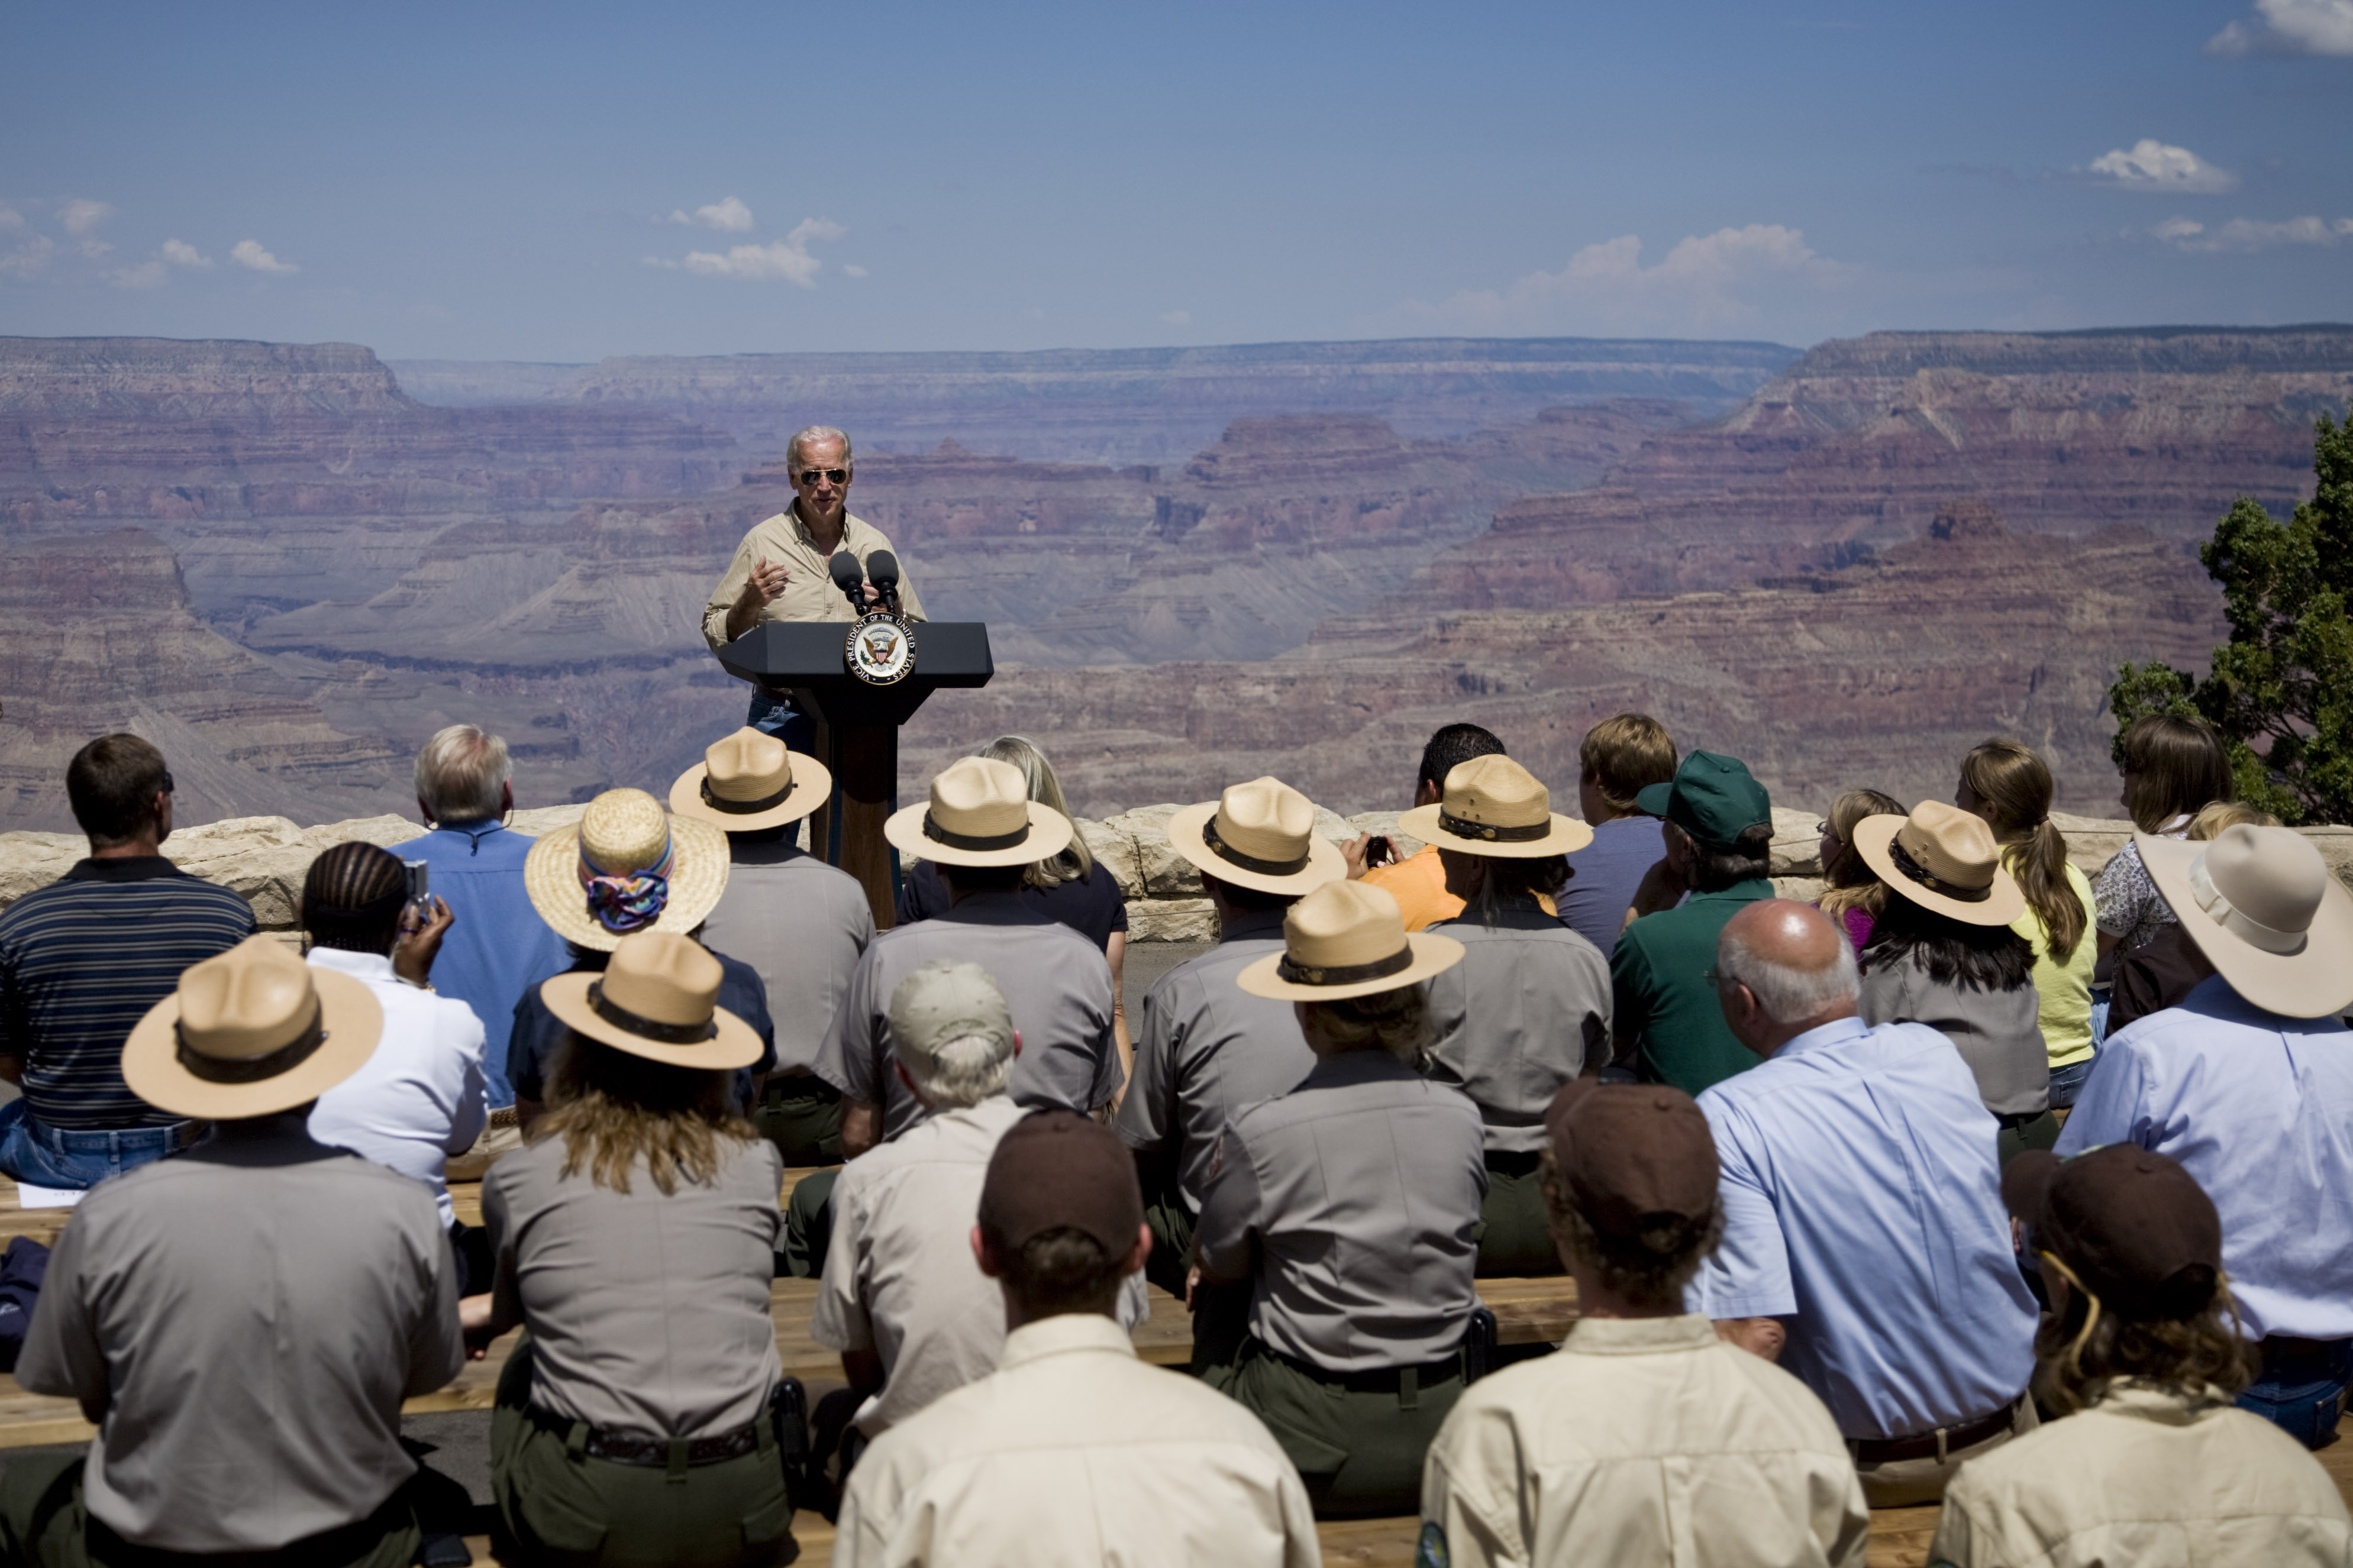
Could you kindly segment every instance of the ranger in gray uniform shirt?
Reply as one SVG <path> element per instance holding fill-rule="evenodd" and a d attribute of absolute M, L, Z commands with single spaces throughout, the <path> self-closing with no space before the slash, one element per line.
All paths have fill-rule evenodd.
<path fill-rule="evenodd" d="M 1451 892 L 1466 903 L 1462 915 L 1430 927 L 1463 943 L 1464 962 L 1432 980 L 1429 992 L 1436 1037 L 1428 1071 L 1435 1080 L 1459 1088 L 1478 1106 L 1484 1123 L 1488 1184 L 1478 1258 L 1481 1275 L 1547 1275 L 1561 1272 L 1539 1177 L 1546 1110 L 1561 1086 L 1609 1059 L 1612 996 L 1609 963 L 1592 943 L 1543 908 L 1539 898 L 1558 899 L 1571 874 L 1563 856 L 1592 842 L 1591 829 L 1550 809 L 1548 790 L 1519 763 L 1501 754 L 1460 763 L 1445 780 L 1440 802 L 1406 813 L 1398 827 L 1436 847 Z"/>
<path fill-rule="evenodd" d="M 384 1167 L 311 1141 L 305 1126 L 311 1102 L 364 1064 L 378 1041 L 382 1010 L 368 987 L 346 975 L 306 966 L 290 950 L 259 935 L 188 970 L 125 1041 L 121 1067 L 132 1090 L 160 1110 L 216 1123 L 212 1137 L 191 1152 L 102 1183 L 77 1207 L 51 1261 L 16 1374 L 26 1390 L 76 1398 L 99 1429 L 86 1458 L 17 1457 L 0 1483 L 0 1531 L 10 1562 L 63 1566 L 153 1562 L 152 1552 L 245 1555 L 284 1552 L 308 1568 L 406 1568 L 421 1542 L 405 1485 L 417 1469 L 398 1441 L 401 1401 L 443 1385 L 463 1366 L 452 1254 L 428 1188 Z"/>
<path fill-rule="evenodd" d="M 713 949 L 742 958 L 760 975 L 775 1032 L 776 1058 L 753 1120 L 789 1168 L 830 1164 L 841 1161 L 839 1091 L 813 1071 L 857 964 L 876 932 L 872 910 L 857 879 L 795 846 L 796 825 L 823 805 L 832 793 L 829 771 L 812 758 L 789 752 L 783 740 L 746 726 L 707 749 L 704 763 L 681 775 L 669 792 L 671 813 L 707 821 L 728 832 L 731 868 L 725 890 L 703 924 L 703 938 Z"/>

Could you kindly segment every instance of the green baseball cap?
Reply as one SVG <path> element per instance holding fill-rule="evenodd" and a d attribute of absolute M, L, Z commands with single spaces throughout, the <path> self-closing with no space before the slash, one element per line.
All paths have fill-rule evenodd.
<path fill-rule="evenodd" d="M 1749 827 L 1772 822 L 1768 794 L 1738 759 L 1697 750 L 1686 757 L 1672 781 L 1646 786 L 1636 795 L 1637 806 L 1644 813 L 1673 823 L 1704 846 L 1723 850 L 1736 849 L 1740 834 Z"/>

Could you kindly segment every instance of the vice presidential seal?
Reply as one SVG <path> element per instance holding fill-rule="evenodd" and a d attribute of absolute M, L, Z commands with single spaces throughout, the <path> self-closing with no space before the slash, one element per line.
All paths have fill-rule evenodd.
<path fill-rule="evenodd" d="M 849 672 L 865 683 L 881 686 L 897 683 L 913 668 L 916 652 L 913 633 L 903 620 L 885 611 L 878 611 L 855 621 L 849 633 L 844 651 Z"/>

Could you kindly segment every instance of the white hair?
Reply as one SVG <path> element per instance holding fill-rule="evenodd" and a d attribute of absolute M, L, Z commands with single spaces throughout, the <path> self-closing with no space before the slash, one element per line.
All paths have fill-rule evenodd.
<path fill-rule="evenodd" d="M 1715 969 L 1723 981 L 1746 985 L 1766 1015 L 1778 1024 L 1788 1025 L 1811 1019 L 1833 1005 L 1853 1002 L 1859 992 L 1859 972 L 1855 952 L 1843 932 L 1839 932 L 1837 956 L 1831 964 L 1819 969 L 1803 969 L 1762 956 L 1728 929 L 1719 937 Z"/>
<path fill-rule="evenodd" d="M 841 466 L 846 470 L 854 471 L 854 460 L 849 439 L 843 430 L 831 426 L 812 426 L 797 432 L 787 443 L 786 457 L 788 475 L 797 479 L 803 470 L 800 458 L 803 448 L 810 443 L 839 442 L 842 450 Z"/>
<path fill-rule="evenodd" d="M 922 1068 L 903 1051 L 897 1056 L 920 1097 L 935 1110 L 970 1107 L 1005 1090 L 1015 1061 L 1011 1039 L 975 1033 L 952 1038 L 936 1047 L 931 1063 Z"/>
<path fill-rule="evenodd" d="M 416 793 L 436 822 L 473 822 L 500 815 L 501 788 L 511 780 L 512 770 L 507 742 L 470 723 L 446 727 L 431 737 L 418 753 L 414 774 Z"/>

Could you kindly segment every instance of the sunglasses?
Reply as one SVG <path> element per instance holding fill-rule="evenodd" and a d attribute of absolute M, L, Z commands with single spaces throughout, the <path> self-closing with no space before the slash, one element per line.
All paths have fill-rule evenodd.
<path fill-rule="evenodd" d="M 848 468 L 812 468 L 801 470 L 797 482 L 807 483 L 821 477 L 839 486 L 846 483 L 850 476 Z"/>
<path fill-rule="evenodd" d="M 173 776 L 168 769 L 164 772 L 161 792 L 167 795 L 174 793 L 175 787 Z"/>

